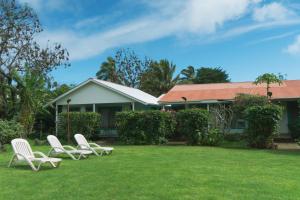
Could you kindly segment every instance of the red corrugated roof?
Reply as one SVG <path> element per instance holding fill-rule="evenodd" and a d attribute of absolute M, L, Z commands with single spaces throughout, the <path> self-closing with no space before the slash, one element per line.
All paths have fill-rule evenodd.
<path fill-rule="evenodd" d="M 159 102 L 164 103 L 183 102 L 182 97 L 186 97 L 188 101 L 195 101 L 218 100 L 233 100 L 237 94 L 242 93 L 251 94 L 266 95 L 266 85 L 264 84 L 255 85 L 253 82 L 237 82 L 235 83 L 227 83 L 205 84 L 176 85 L 167 93 L 159 99 Z M 281 85 L 275 84 L 270 85 L 271 87 L 270 91 L 273 93 L 272 99 L 281 99 L 300 98 L 300 80 L 285 80 Z"/>

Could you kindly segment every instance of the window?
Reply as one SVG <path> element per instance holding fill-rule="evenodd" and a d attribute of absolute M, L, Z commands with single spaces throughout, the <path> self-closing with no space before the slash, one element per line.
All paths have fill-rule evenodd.
<path fill-rule="evenodd" d="M 246 127 L 246 121 L 242 119 L 238 119 L 236 122 L 236 129 L 245 129 Z"/>

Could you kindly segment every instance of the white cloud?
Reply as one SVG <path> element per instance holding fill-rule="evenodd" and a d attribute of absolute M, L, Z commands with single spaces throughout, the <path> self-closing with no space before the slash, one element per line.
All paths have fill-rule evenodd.
<path fill-rule="evenodd" d="M 284 33 L 282 34 L 274 35 L 267 37 L 257 40 L 253 41 L 248 43 L 248 45 L 260 44 L 261 43 L 272 41 L 282 39 L 296 34 L 296 31 L 292 31 L 290 32 Z"/>
<path fill-rule="evenodd" d="M 282 5 L 282 4 L 275 2 L 268 4 L 263 6 L 259 8 L 254 9 L 253 15 L 253 19 L 259 22 L 271 21 L 275 20 L 274 21 L 286 20 L 295 15 L 295 13 Z"/>
<path fill-rule="evenodd" d="M 40 12 L 46 10 L 63 10 L 68 6 L 64 0 L 17 0 L 22 4 L 26 4 L 33 8 L 36 11 Z"/>
<path fill-rule="evenodd" d="M 187 38 L 193 36 L 197 37 L 202 36 L 208 36 L 207 42 L 237 36 L 252 31 L 279 26 L 283 26 L 300 24 L 300 18 L 291 19 L 286 16 L 291 16 L 292 11 L 287 11 L 281 7 L 281 4 L 272 3 L 257 9 L 255 8 L 260 5 L 261 0 L 173 0 L 172 3 L 168 0 L 155 0 L 151 1 L 145 0 L 143 2 L 148 9 L 144 16 L 130 21 L 125 21 L 121 24 L 104 31 L 97 31 L 90 33 L 84 32 L 87 26 L 92 26 L 93 23 L 98 23 L 102 20 L 101 16 L 97 16 L 79 21 L 74 26 L 81 29 L 75 31 L 69 30 L 58 30 L 46 31 L 39 36 L 39 41 L 45 44 L 47 40 L 54 42 L 60 42 L 70 51 L 70 60 L 80 60 L 99 55 L 108 49 L 136 43 L 146 42 L 170 36 L 176 36 L 182 38 Z M 226 22 L 235 21 L 243 17 L 252 13 L 254 7 L 254 18 L 258 21 L 249 25 L 234 27 L 228 30 L 221 29 Z M 282 15 L 283 11 L 287 14 Z M 275 16 L 275 13 L 280 14 Z"/>
<path fill-rule="evenodd" d="M 246 14 L 249 6 L 255 5 L 260 1 L 256 0 L 189 0 L 183 1 L 179 0 L 175 0 L 171 2 L 167 0 L 165 0 L 151 2 L 147 1 L 143 2 L 147 4 L 150 11 L 146 16 L 136 20 L 125 22 L 121 25 L 106 31 L 96 32 L 89 35 L 68 30 L 47 31 L 40 36 L 39 41 L 47 39 L 57 42 L 61 42 L 69 51 L 71 60 L 77 60 L 84 59 L 101 54 L 104 51 L 110 48 L 118 47 L 124 45 L 149 41 L 172 35 L 193 34 L 201 35 L 202 34 L 212 34 L 227 21 L 238 19 Z"/>
<path fill-rule="evenodd" d="M 289 45 L 285 50 L 284 48 L 284 52 L 288 53 L 292 55 L 300 55 L 300 35 L 298 35 L 293 43 Z"/>

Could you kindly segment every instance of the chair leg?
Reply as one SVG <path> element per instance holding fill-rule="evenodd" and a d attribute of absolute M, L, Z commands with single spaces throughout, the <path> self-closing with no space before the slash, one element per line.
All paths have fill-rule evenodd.
<path fill-rule="evenodd" d="M 102 151 L 100 155 L 98 153 L 95 149 L 91 148 L 90 149 L 96 156 L 100 156 L 101 155 L 102 157 Z"/>
<path fill-rule="evenodd" d="M 14 162 L 16 157 L 16 155 L 13 155 L 8 165 L 8 168 L 10 168 Z"/>
<path fill-rule="evenodd" d="M 77 158 L 72 154 L 66 151 L 65 153 L 74 160 L 79 160 L 79 158 Z"/>
<path fill-rule="evenodd" d="M 32 162 L 28 160 L 26 160 L 29 165 L 32 169 L 34 171 L 38 171 L 40 167 L 41 163 L 40 162 L 37 168 L 36 168 Z"/>
<path fill-rule="evenodd" d="M 52 153 L 53 149 L 52 147 L 48 153 L 48 158 Z"/>

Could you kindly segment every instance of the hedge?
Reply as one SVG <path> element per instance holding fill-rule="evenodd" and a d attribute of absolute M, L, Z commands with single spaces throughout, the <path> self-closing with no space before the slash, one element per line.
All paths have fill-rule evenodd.
<path fill-rule="evenodd" d="M 273 138 L 276 136 L 280 121 L 282 113 L 282 109 L 280 106 L 272 104 L 267 104 L 269 105 L 259 106 L 253 106 L 246 109 L 246 118 L 248 122 L 248 127 L 246 132 L 246 136 L 248 143 L 251 147 L 262 148 L 266 148 L 271 146 L 269 145 L 273 142 Z"/>
<path fill-rule="evenodd" d="M 13 139 L 18 137 L 22 137 L 22 136 L 24 132 L 23 126 L 19 123 L 13 120 L 9 121 L 4 120 L 0 120 L 0 150 L 3 150 L 4 146 L 3 145 L 8 143 Z"/>
<path fill-rule="evenodd" d="M 208 124 L 209 114 L 207 110 L 201 109 L 195 109 L 197 108 L 193 109 L 182 110 L 176 113 L 176 118 L 178 131 L 185 136 L 186 139 L 188 143 L 192 145 L 203 144 L 204 140 L 206 139 L 204 135 L 208 135 Z"/>
<path fill-rule="evenodd" d="M 127 144 L 161 144 L 166 142 L 168 137 L 174 133 L 175 127 L 175 120 L 171 113 L 167 112 L 157 111 L 124 111 L 116 114 L 116 126 L 119 137 L 121 141 Z"/>
<path fill-rule="evenodd" d="M 101 116 L 99 113 L 93 112 L 69 112 L 70 124 L 70 129 L 71 137 L 72 139 L 74 134 L 79 133 L 83 134 L 86 138 L 90 138 L 92 135 L 96 133 L 96 131 L 100 126 L 101 120 Z M 62 138 L 67 139 L 67 125 L 68 127 L 67 121 L 68 117 L 68 113 L 64 112 L 59 114 L 59 120 L 58 135 Z"/>

